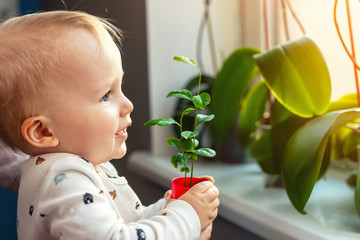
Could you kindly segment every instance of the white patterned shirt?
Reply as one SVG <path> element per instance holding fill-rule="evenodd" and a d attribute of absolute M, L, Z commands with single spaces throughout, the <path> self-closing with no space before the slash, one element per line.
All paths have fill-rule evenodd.
<path fill-rule="evenodd" d="M 113 165 L 109 162 L 99 165 L 95 167 L 85 159 L 75 155 L 66 153 L 52 153 L 31 158 L 23 163 L 18 202 L 18 240 L 24 240 L 60 239 L 67 240 L 96 239 L 100 240 L 111 239 L 160 240 L 164 239 L 181 240 L 187 240 L 198 239 L 201 229 L 199 219 L 194 209 L 187 202 L 180 200 L 173 201 L 164 208 L 165 200 L 163 199 L 145 208 L 124 177 L 119 177 Z"/>

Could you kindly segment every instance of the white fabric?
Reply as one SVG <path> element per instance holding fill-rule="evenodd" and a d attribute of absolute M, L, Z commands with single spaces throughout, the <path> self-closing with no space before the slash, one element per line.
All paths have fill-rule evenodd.
<path fill-rule="evenodd" d="M 26 160 L 30 157 L 29 156 L 23 153 L 16 153 L 12 150 L 6 146 L 0 141 L 0 186 L 1 188 L 10 189 L 16 192 L 18 191 L 20 179 L 21 171 L 21 164 Z"/>
<path fill-rule="evenodd" d="M 65 153 L 53 153 L 31 158 L 22 165 L 22 175 L 19 192 L 18 211 L 18 240 L 65 239 L 111 239 L 160 240 L 164 239 L 181 240 L 198 239 L 201 230 L 199 219 L 194 209 L 184 201 L 178 200 L 171 202 L 164 210 L 165 200 L 163 199 L 147 207 L 143 207 L 137 196 L 128 184 L 126 178 L 118 176 L 114 167 L 109 162 L 95 167 L 84 159 L 74 155 Z"/>

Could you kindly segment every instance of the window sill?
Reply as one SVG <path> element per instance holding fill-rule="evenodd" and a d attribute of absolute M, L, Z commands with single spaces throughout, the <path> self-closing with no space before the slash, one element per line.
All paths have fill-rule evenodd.
<path fill-rule="evenodd" d="M 219 213 L 222 217 L 267 239 L 322 239 L 334 239 L 339 240 L 360 239 L 360 220 L 357 216 L 354 204 L 354 191 L 345 182 L 346 176 L 338 170 L 330 169 L 325 177 L 317 183 L 306 207 L 307 215 L 300 214 L 292 207 L 284 189 L 280 188 L 264 188 L 265 176 L 257 164 L 228 164 L 216 162 L 205 162 L 197 161 L 194 172 L 194 176 L 210 175 L 214 177 L 220 192 L 220 203 Z M 154 157 L 148 152 L 135 152 L 130 155 L 128 161 L 128 168 L 140 174 L 154 182 L 166 188 L 170 188 L 170 182 L 172 178 L 182 176 L 178 170 L 172 167 L 169 158 L 162 158 Z"/>

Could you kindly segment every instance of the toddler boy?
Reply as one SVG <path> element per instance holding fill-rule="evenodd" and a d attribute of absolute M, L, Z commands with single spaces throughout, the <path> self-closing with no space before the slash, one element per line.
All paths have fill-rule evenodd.
<path fill-rule="evenodd" d="M 18 149 L 32 157 L 22 164 L 22 173 L 19 191 L 18 212 L 18 239 L 25 239 L 198 239 L 201 232 L 211 225 L 216 216 L 219 203 L 217 188 L 209 180 L 196 185 L 178 200 L 170 199 L 169 190 L 165 195 L 167 202 L 163 199 L 148 207 L 144 207 L 125 179 L 119 176 L 109 160 L 122 158 L 126 152 L 127 129 L 131 124 L 130 114 L 133 109 L 132 103 L 126 98 L 121 89 L 122 80 L 124 75 L 120 53 L 116 44 L 121 42 L 121 32 L 106 20 L 81 12 L 55 11 L 27 15 L 8 20 L 0 26 L 0 139 L 14 150 Z"/>

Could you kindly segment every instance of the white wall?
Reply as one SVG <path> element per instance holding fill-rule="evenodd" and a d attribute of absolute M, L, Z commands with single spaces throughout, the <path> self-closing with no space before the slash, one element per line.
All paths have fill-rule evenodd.
<path fill-rule="evenodd" d="M 182 55 L 193 58 L 196 62 L 196 43 L 198 30 L 204 10 L 204 0 L 148 0 L 146 3 L 147 25 L 148 57 L 149 70 L 150 106 L 151 118 L 171 116 L 174 105 L 175 99 L 166 99 L 166 94 L 172 90 L 182 89 L 189 79 L 197 74 L 196 70 L 188 65 L 176 62 L 172 60 L 173 56 L 178 55 Z M 238 0 L 226 0 L 226 4 L 221 0 L 212 0 L 210 15 L 214 33 L 218 63 L 218 67 L 227 55 L 240 45 L 240 25 L 239 16 L 240 8 Z M 159 156 L 169 154 L 170 149 L 165 142 L 167 137 L 171 136 L 172 131 L 171 127 L 163 128 L 151 127 L 151 139 L 152 151 L 154 155 Z M 207 31 L 204 36 L 202 50 L 203 54 L 202 59 L 204 66 L 201 70 L 203 73 L 214 74 L 210 58 L 209 44 Z"/>

